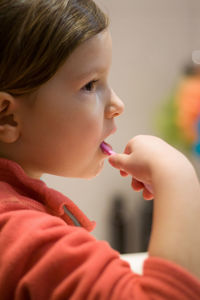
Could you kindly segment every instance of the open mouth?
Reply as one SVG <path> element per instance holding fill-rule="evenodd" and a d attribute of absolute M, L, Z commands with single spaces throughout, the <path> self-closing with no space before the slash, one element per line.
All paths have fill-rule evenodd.
<path fill-rule="evenodd" d="M 103 153 L 107 155 L 112 155 L 116 153 L 112 150 L 112 149 L 111 145 L 110 145 L 104 141 L 100 144 L 100 147 Z"/>

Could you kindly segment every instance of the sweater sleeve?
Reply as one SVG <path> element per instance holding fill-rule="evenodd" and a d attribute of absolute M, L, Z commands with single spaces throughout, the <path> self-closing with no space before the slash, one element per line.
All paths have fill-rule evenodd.
<path fill-rule="evenodd" d="M 67 299 L 74 300 L 151 300 L 200 300 L 200 281 L 191 275 L 185 270 L 178 266 L 172 263 L 162 259 L 153 257 L 146 260 L 144 266 L 144 271 L 142 276 L 132 272 L 128 263 L 120 259 L 119 253 L 112 249 L 107 242 L 102 241 L 98 241 L 93 237 L 84 229 L 67 225 L 64 221 L 56 217 L 40 212 L 28 210 L 18 210 L 18 211 L 3 213 L 0 217 L 0 294 L 2 300 L 23 300 L 27 299 L 38 300 L 42 299 L 57 300 Z"/>

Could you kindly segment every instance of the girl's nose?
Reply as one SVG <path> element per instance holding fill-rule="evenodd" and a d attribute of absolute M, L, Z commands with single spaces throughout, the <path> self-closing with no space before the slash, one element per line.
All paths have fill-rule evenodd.
<path fill-rule="evenodd" d="M 105 117 L 108 118 L 113 118 L 118 116 L 122 114 L 124 110 L 124 104 L 121 99 L 117 96 L 115 92 L 111 89 L 110 92 L 109 102 L 108 102 L 106 107 L 105 110 Z"/>

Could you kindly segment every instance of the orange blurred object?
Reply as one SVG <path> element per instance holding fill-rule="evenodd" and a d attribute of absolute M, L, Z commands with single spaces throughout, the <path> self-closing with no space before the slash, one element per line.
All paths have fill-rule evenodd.
<path fill-rule="evenodd" d="M 199 76 L 197 77 L 193 77 L 189 78 L 187 77 L 182 80 L 177 91 L 176 99 L 177 111 L 177 124 L 182 131 L 188 141 L 193 143 L 194 142 L 198 139 L 198 135 L 196 125 L 198 120 L 200 116 L 200 78 Z"/>

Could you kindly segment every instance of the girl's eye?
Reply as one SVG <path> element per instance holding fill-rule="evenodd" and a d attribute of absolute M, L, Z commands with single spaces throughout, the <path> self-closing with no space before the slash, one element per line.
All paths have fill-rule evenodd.
<path fill-rule="evenodd" d="M 95 87 L 96 84 L 98 80 L 93 80 L 91 81 L 84 86 L 83 89 L 84 90 L 90 92 L 94 91 Z"/>

